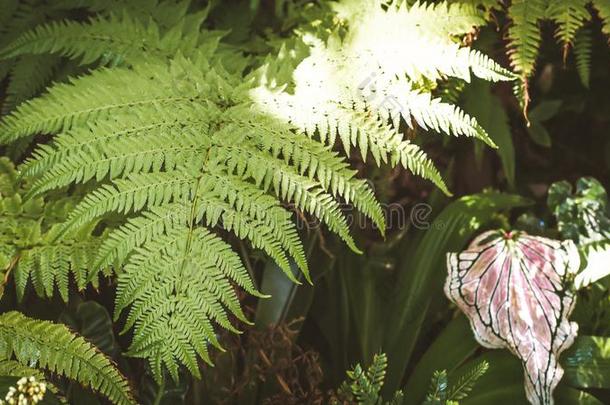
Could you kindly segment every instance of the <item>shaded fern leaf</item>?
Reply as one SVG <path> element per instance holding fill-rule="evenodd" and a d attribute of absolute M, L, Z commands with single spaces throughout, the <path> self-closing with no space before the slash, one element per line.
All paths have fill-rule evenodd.
<path fill-rule="evenodd" d="M 483 361 L 476 365 L 470 370 L 468 371 L 455 382 L 451 384 L 447 394 L 447 399 L 449 400 L 458 401 L 464 399 L 472 390 L 478 379 L 482 377 L 487 371 L 490 365 L 485 361 Z"/>
<path fill-rule="evenodd" d="M 384 403 L 389 404 L 401 404 L 403 399 L 403 395 L 401 391 L 397 391 L 390 402 L 383 402 L 380 393 L 383 386 L 387 367 L 387 356 L 383 353 L 374 355 L 371 365 L 365 370 L 358 364 L 346 372 L 348 378 L 341 385 L 337 393 L 346 400 L 361 405 L 375 405 Z"/>
<path fill-rule="evenodd" d="M 75 335 L 63 325 L 31 319 L 18 312 L 12 311 L 0 315 L 0 338 L 2 342 L 3 351 L 0 355 L 4 361 L 14 359 L 21 364 L 59 374 L 76 381 L 100 393 L 116 404 L 134 404 L 127 382 L 110 360 L 82 338 Z"/>
<path fill-rule="evenodd" d="M 428 405 L 437 404 L 442 404 L 446 403 L 448 396 L 448 379 L 446 370 L 438 370 L 433 373 L 430 385 L 429 391 L 426 397 L 424 404 Z"/>
<path fill-rule="evenodd" d="M 59 65 L 59 59 L 52 56 L 47 56 L 43 57 L 35 55 L 26 55 L 19 58 L 15 63 L 10 73 L 10 80 L 7 86 L 6 93 L 6 97 L 3 101 L 2 106 L 2 114 L 4 115 L 11 111 L 20 103 L 37 95 L 47 85 L 54 75 Z"/>
<path fill-rule="evenodd" d="M 544 18 L 546 3 L 544 0 L 513 0 L 508 10 L 508 14 L 512 19 L 508 34 L 509 42 L 509 54 L 512 66 L 515 71 L 520 74 L 526 79 L 530 77 L 533 73 L 541 39 L 539 21 Z"/>
<path fill-rule="evenodd" d="M 571 45 L 572 45 L 577 32 L 591 16 L 586 8 L 588 0 L 550 0 L 546 13 L 547 17 L 553 19 L 557 25 L 555 35 L 558 41 L 562 44 L 564 52 L 564 60 Z"/>
<path fill-rule="evenodd" d="M 591 67 L 592 47 L 592 34 L 590 29 L 586 28 L 582 28 L 576 35 L 574 42 L 574 53 L 576 61 L 576 67 L 581 83 L 587 88 L 589 88 Z"/>

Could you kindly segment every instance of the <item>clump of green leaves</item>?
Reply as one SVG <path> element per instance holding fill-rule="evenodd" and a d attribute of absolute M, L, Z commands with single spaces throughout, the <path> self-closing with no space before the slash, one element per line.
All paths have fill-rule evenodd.
<path fill-rule="evenodd" d="M 569 182 L 562 181 L 552 184 L 549 190 L 547 203 L 550 209 L 556 217 L 558 230 L 564 238 L 573 240 L 580 245 L 610 239 L 610 221 L 608 209 L 608 201 L 606 191 L 599 181 L 590 177 L 578 179 L 574 190 Z"/>
<path fill-rule="evenodd" d="M 346 403 L 355 403 L 359 405 L 400 405 L 405 403 L 405 393 L 401 390 L 396 391 L 390 401 L 384 401 L 380 393 L 383 386 L 388 362 L 386 354 L 382 353 L 374 355 L 371 365 L 365 370 L 359 363 L 347 372 L 347 379 L 341 385 L 337 393 L 338 398 L 334 398 L 333 404 Z M 459 400 L 465 399 L 474 386 L 477 380 L 484 375 L 490 365 L 484 360 L 465 373 L 451 384 L 446 370 L 435 371 L 432 377 L 429 391 L 423 405 L 457 405 Z"/>
<path fill-rule="evenodd" d="M 489 367 L 489 365 L 486 361 L 482 361 L 464 374 L 458 380 L 453 383 L 449 382 L 447 371 L 445 370 L 436 371 L 433 375 L 429 391 L 424 402 L 425 405 L 457 405 L 459 400 L 466 398 L 473 388 L 477 380 L 485 374 Z"/>
<path fill-rule="evenodd" d="M 398 390 L 390 401 L 383 401 L 380 393 L 383 386 L 387 365 L 387 356 L 383 353 L 374 355 L 372 364 L 365 370 L 359 363 L 346 373 L 348 378 L 343 382 L 338 391 L 339 400 L 362 405 L 399 405 L 403 403 L 404 397 L 402 391 Z M 333 402 L 337 404 L 342 402 Z"/>
<path fill-rule="evenodd" d="M 584 262 L 582 269 L 575 279 L 575 286 L 580 287 L 586 286 L 610 274 L 610 219 L 607 194 L 605 189 L 599 181 L 591 177 L 579 178 L 574 191 L 570 183 L 563 181 L 552 184 L 549 190 L 547 202 L 557 221 L 557 228 L 563 238 L 570 239 L 576 242 Z"/>

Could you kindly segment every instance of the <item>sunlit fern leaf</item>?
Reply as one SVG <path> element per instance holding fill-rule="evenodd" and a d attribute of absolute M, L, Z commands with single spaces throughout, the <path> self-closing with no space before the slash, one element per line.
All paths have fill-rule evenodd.
<path fill-rule="evenodd" d="M 386 17 L 393 30 L 413 30 L 412 23 L 417 23 L 418 28 L 424 34 L 438 39 L 451 36 L 457 37 L 472 31 L 474 27 L 484 24 L 483 13 L 477 8 L 478 4 L 469 4 L 465 2 L 440 2 L 435 4 L 430 2 L 416 1 L 412 2 L 400 1 L 395 5 L 388 7 L 388 13 Z M 368 19 L 370 13 L 377 13 L 381 11 L 380 2 L 375 0 L 348 0 L 332 4 L 338 17 L 352 24 Z M 406 23 L 412 27 L 399 27 L 400 23 Z M 408 7 L 408 14 L 404 12 Z M 398 14 L 395 10 L 401 10 Z M 380 23 L 379 19 L 375 23 Z"/>
<path fill-rule="evenodd" d="M 61 375 L 74 380 L 104 395 L 112 402 L 119 405 L 135 403 L 131 395 L 128 383 L 109 358 L 105 356 L 89 343 L 73 333 L 66 326 L 46 321 L 35 320 L 27 317 L 18 312 L 12 311 L 0 314 L 0 336 L 1 346 L 0 359 L 5 360 L 15 360 L 21 364 L 30 367 Z"/>
<path fill-rule="evenodd" d="M 587 9 L 588 0 L 550 0 L 546 13 L 547 17 L 554 20 L 557 25 L 555 35 L 558 41 L 563 45 L 565 58 L 568 48 L 572 45 L 577 32 L 591 16 Z"/>
<path fill-rule="evenodd" d="M 574 45 L 574 53 L 576 61 L 576 66 L 578 74 L 582 84 L 587 88 L 589 88 L 591 68 L 592 46 L 593 48 L 592 40 L 593 42 L 591 30 L 587 28 L 581 28 L 575 36 Z"/>
<path fill-rule="evenodd" d="M 511 19 L 511 24 L 508 30 L 509 47 L 508 52 L 511 64 L 515 72 L 521 76 L 521 83 L 514 86 L 514 91 L 526 115 L 526 113 L 529 102 L 528 80 L 532 75 L 534 71 L 539 48 L 541 40 L 540 22 L 545 16 L 546 0 L 513 0 L 508 9 L 508 14 Z"/>
<path fill-rule="evenodd" d="M 472 75 L 493 81 L 514 79 L 514 75 L 481 53 L 462 46 L 455 40 L 483 21 L 479 11 L 469 5 L 426 5 L 417 3 L 411 7 L 394 5 L 384 9 L 376 2 L 355 3 L 347 1 L 336 5 L 339 18 L 345 19 L 348 26 L 358 27 L 343 38 L 333 34 L 325 41 L 305 35 L 302 40 L 310 46 L 310 55 L 302 60 L 296 67 L 288 90 L 274 82 L 268 73 L 281 71 L 271 63 L 259 72 L 267 84 L 251 92 L 262 111 L 295 125 L 311 137 L 318 136 L 323 142 L 333 145 L 339 137 L 347 154 L 352 146 L 357 146 L 365 160 L 369 152 L 378 164 L 389 161 L 393 165 L 400 163 L 417 174 L 429 179 L 446 192 L 446 187 L 436 169 L 419 148 L 404 139 L 397 129 L 401 120 L 412 126 L 415 121 L 420 127 L 452 135 L 462 135 L 476 137 L 494 146 L 486 133 L 473 118 L 468 116 L 456 106 L 433 98 L 421 84 L 450 76 L 469 81 Z"/>

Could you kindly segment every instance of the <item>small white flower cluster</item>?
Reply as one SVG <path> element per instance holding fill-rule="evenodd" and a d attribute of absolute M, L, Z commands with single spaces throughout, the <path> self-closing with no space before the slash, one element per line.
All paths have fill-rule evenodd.
<path fill-rule="evenodd" d="M 38 382 L 33 376 L 29 377 L 23 377 L 17 381 L 17 388 L 11 386 L 4 400 L 0 400 L 0 405 L 27 405 L 36 404 L 42 400 L 46 391 L 46 384 L 42 382 Z"/>

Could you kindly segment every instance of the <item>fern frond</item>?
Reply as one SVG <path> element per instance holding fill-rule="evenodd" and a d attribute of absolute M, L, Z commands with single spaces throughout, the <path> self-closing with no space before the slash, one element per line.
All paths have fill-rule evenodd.
<path fill-rule="evenodd" d="M 447 394 L 447 399 L 449 400 L 458 401 L 464 399 L 469 394 L 477 380 L 483 376 L 487 372 L 489 365 L 486 361 L 483 361 L 476 365 L 462 376 L 454 383 L 450 387 Z"/>
<path fill-rule="evenodd" d="M 167 57 L 180 53 L 191 56 L 198 45 L 199 39 L 197 35 L 182 36 L 182 24 L 177 25 L 164 35 L 160 33 L 159 27 L 151 19 L 145 24 L 123 12 L 122 16 L 97 17 L 84 24 L 79 22 L 67 20 L 59 21 L 39 26 L 23 35 L 8 46 L 0 51 L 0 58 L 6 59 L 27 54 L 55 54 L 77 60 L 82 64 L 89 64 L 100 60 L 104 63 L 117 64 L 125 63 L 132 64 L 141 58 L 150 56 Z"/>
<path fill-rule="evenodd" d="M 17 60 L 13 66 L 10 73 L 10 80 L 6 89 L 6 97 L 3 101 L 2 108 L 2 114 L 4 115 L 11 111 L 22 102 L 36 96 L 49 82 L 56 72 L 59 62 L 58 58 L 51 56 L 42 57 L 35 55 L 24 55 Z"/>
<path fill-rule="evenodd" d="M 51 188 L 56 188 L 74 181 L 85 182 L 94 176 L 99 180 L 108 175 L 110 179 L 136 172 L 150 171 L 152 167 L 145 166 L 153 163 L 156 171 L 161 167 L 171 170 L 191 146 L 194 150 L 197 146 L 206 144 L 199 134 L 209 132 L 209 110 L 187 106 L 174 109 L 170 107 L 162 108 L 153 106 L 139 109 L 137 115 L 124 113 L 113 115 L 111 119 L 64 132 L 56 136 L 51 145 L 41 145 L 22 168 L 23 175 L 27 177 L 37 177 L 46 172 L 42 178 L 38 178 L 36 185 Z M 159 153 L 158 148 L 162 145 L 176 144 L 174 152 Z M 140 148 L 145 149 L 134 153 L 132 151 Z M 92 132 L 100 135 L 92 138 Z M 65 179 L 62 183 L 59 178 Z"/>
<path fill-rule="evenodd" d="M 258 149 L 270 154 L 275 158 L 280 158 L 286 163 L 297 169 L 300 175 L 307 176 L 310 180 L 316 179 L 323 188 L 334 196 L 343 198 L 346 203 L 351 203 L 366 216 L 371 218 L 380 231 L 384 233 L 385 227 L 383 213 L 374 195 L 367 182 L 354 178 L 356 172 L 350 169 L 348 164 L 335 152 L 316 141 L 300 134 L 295 134 L 290 127 L 258 115 L 255 119 L 245 122 L 236 120 L 234 124 L 238 126 L 233 133 L 243 133 L 255 143 Z M 272 184 L 271 178 L 261 178 L 260 174 L 251 176 L 259 183 Z M 238 139 L 228 138 L 231 144 L 242 144 Z M 241 118 L 246 112 L 235 111 Z M 233 165 L 236 170 L 239 165 L 239 161 L 235 161 Z M 268 160 L 271 166 L 278 164 Z M 220 137 L 226 140 L 225 133 Z M 287 195 L 293 194 L 287 190 Z"/>
<path fill-rule="evenodd" d="M 169 172 L 138 174 L 131 174 L 127 178 L 114 181 L 112 185 L 104 185 L 88 195 L 75 208 L 70 214 L 66 222 L 63 226 L 62 233 L 76 229 L 90 221 L 111 212 L 121 213 L 125 214 L 142 210 L 145 206 L 150 207 L 160 206 L 171 202 L 182 201 L 188 201 L 188 197 L 192 194 L 196 183 L 195 179 L 189 170 L 178 170 Z"/>
<path fill-rule="evenodd" d="M 383 403 L 380 396 L 380 391 L 383 386 L 387 367 L 387 356 L 383 353 L 379 354 L 375 354 L 371 365 L 365 370 L 358 364 L 347 372 L 348 379 L 344 381 L 339 390 L 340 394 L 347 397 L 346 399 L 361 405 L 375 405 Z M 398 401 L 402 398 L 402 394 L 399 390 L 395 395 L 393 401 Z M 399 404 L 400 402 L 389 402 Z"/>
<path fill-rule="evenodd" d="M 148 210 L 143 212 L 141 216 L 136 217 L 129 220 L 123 225 L 109 234 L 98 250 L 94 266 L 96 268 L 104 267 L 113 265 L 117 268 L 121 268 L 128 256 L 137 248 L 148 243 L 153 240 L 162 235 L 171 233 L 177 227 L 188 225 L 188 213 L 183 202 L 177 202 L 158 207 L 153 207 Z"/>
<path fill-rule="evenodd" d="M 572 45 L 577 32 L 591 16 L 586 8 L 588 0 L 550 0 L 548 8 L 546 12 L 546 16 L 554 20 L 557 24 L 555 35 L 557 39 L 563 46 L 565 59 L 568 49 Z"/>
<path fill-rule="evenodd" d="M 186 232 L 179 230 L 160 238 L 138 252 L 125 267 L 125 271 L 119 278 L 119 287 L 117 291 L 117 311 L 132 303 L 126 327 L 135 326 L 134 339 L 130 348 L 130 355 L 150 358 L 155 378 L 161 378 L 161 364 L 166 366 L 173 378 L 177 379 L 178 362 L 185 364 L 194 375 L 199 375 L 196 355 L 209 362 L 208 344 L 220 347 L 210 322 L 213 320 L 229 330 L 236 331 L 226 316 L 224 305 L 240 319 L 245 320 L 234 291 L 228 282 L 231 278 L 239 284 L 245 284 L 248 277 L 237 255 L 218 237 L 201 228 L 197 228 Z"/>
<path fill-rule="evenodd" d="M 576 35 L 574 42 L 574 53 L 576 61 L 576 66 L 578 74 L 582 84 L 587 88 L 589 88 L 591 65 L 591 60 L 593 44 L 592 34 L 589 28 L 582 28 Z"/>
<path fill-rule="evenodd" d="M 357 251 L 338 198 L 351 202 L 383 229 L 383 214 L 372 193 L 337 154 L 289 126 L 262 115 L 253 108 L 246 94 L 206 63 L 196 64 L 183 58 L 169 62 L 139 63 L 131 69 L 103 69 L 66 85 L 56 85 L 44 96 L 20 107 L 2 124 L 23 135 L 38 131 L 59 132 L 50 143 L 39 147 L 22 167 L 22 176 L 31 181 L 29 197 L 75 183 L 93 182 L 97 183 L 75 207 L 57 233 L 59 242 L 73 231 L 114 213 L 132 216 L 124 224 L 104 235 L 93 269 L 113 265 L 116 272 L 127 277 L 125 282 L 150 286 L 161 265 L 178 258 L 177 253 L 166 251 L 157 241 L 164 240 L 167 246 L 185 248 L 192 243 L 176 233 L 208 232 L 217 227 L 251 243 L 274 259 L 289 277 L 297 281 L 290 268 L 289 258 L 293 259 L 308 280 L 308 270 L 303 247 L 289 211 L 280 206 L 279 199 L 317 217 Z M 225 283 L 207 293 L 194 293 L 187 312 L 179 316 L 157 319 L 154 336 L 170 322 L 184 322 L 171 327 L 193 333 L 198 324 L 184 315 L 199 311 L 206 326 L 196 332 L 197 347 L 168 336 L 170 346 L 160 352 L 148 343 L 134 342 L 133 354 L 150 359 L 152 367 L 166 367 L 174 374 L 178 364 L 186 364 L 194 372 L 194 354 L 205 359 L 207 347 L 201 341 L 214 341 L 213 322 L 232 330 L 227 313 L 242 317 L 239 307 L 230 296 Z M 249 292 L 259 296 L 242 264 L 226 244 L 222 249 L 224 258 L 209 265 L 202 277 L 215 278 L 218 271 Z M 148 312 L 130 311 L 128 327 L 147 323 Z M 119 309 L 134 302 L 130 292 L 116 303 Z M 105 90 L 92 101 L 86 87 Z M 186 276 L 170 265 L 165 271 L 173 272 L 176 280 Z M 128 271 L 137 260 L 139 269 L 148 266 L 148 271 Z M 202 294 L 206 295 L 205 307 L 195 307 Z M 29 117 L 32 125 L 18 127 L 23 117 Z M 212 247 L 221 249 L 216 242 Z"/>
<path fill-rule="evenodd" d="M 44 201 L 41 197 L 24 201 L 22 196 L 26 191 L 20 181 L 12 162 L 2 157 L 0 172 L 0 244 L 3 257 L 7 262 L 2 265 L 14 277 L 18 299 L 22 300 L 27 284 L 31 281 L 38 295 L 42 297 L 53 297 L 56 287 L 64 301 L 68 300 L 68 291 L 70 276 L 75 280 L 77 288 L 83 289 L 94 272 L 91 267 L 95 253 L 99 245 L 100 239 L 89 235 L 84 231 L 80 231 L 60 241 L 55 239 L 59 228 L 57 222 L 65 219 L 65 212 L 73 206 L 74 202 L 70 196 L 51 201 Z"/>
<path fill-rule="evenodd" d="M 87 240 L 63 240 L 59 242 L 52 242 L 48 241 L 43 245 L 21 251 L 19 260 L 14 272 L 15 281 L 18 297 L 22 298 L 29 279 L 31 281 L 38 295 L 42 297 L 52 297 L 56 286 L 64 302 L 68 302 L 69 275 L 73 276 L 79 289 L 83 289 L 92 276 L 98 273 L 92 270 L 93 258 L 100 241 L 93 239 Z"/>
<path fill-rule="evenodd" d="M 510 27 L 508 31 L 509 45 L 509 54 L 512 68 L 525 79 L 529 78 L 533 73 L 540 43 L 541 37 L 539 21 L 545 17 L 546 0 L 513 0 L 508 10 L 508 14 L 512 19 Z"/>
<path fill-rule="evenodd" d="M 290 213 L 280 206 L 276 198 L 270 196 L 254 184 L 243 181 L 238 177 L 212 171 L 209 175 L 202 176 L 195 200 L 200 199 L 205 212 L 196 211 L 196 220 L 204 216 L 209 227 L 215 225 L 214 218 L 210 216 L 210 208 L 207 204 L 218 207 L 226 207 L 221 216 L 224 228 L 235 233 L 240 238 L 248 237 L 256 247 L 261 247 L 273 256 L 277 256 L 279 265 L 289 277 L 293 278 L 292 272 L 284 255 L 280 254 L 282 250 L 290 255 L 307 278 L 309 278 L 307 265 L 303 248 L 294 224 L 290 219 Z M 270 250 L 260 237 L 267 235 L 279 249 Z M 259 230 L 258 235 L 239 226 L 247 226 L 246 223 L 256 223 Z M 314 214 L 323 220 L 326 212 L 321 211 Z M 342 230 L 330 229 L 340 234 Z"/>
<path fill-rule="evenodd" d="M 124 128 L 122 123 L 118 128 L 103 125 L 59 135 L 53 144 L 56 148 L 44 145 L 34 152 L 34 159 L 24 166 L 24 176 L 38 176 L 31 189 L 31 195 L 35 195 L 73 183 L 83 183 L 93 178 L 100 181 L 106 178 L 113 179 L 133 174 L 174 170 L 182 162 L 188 162 L 204 152 L 207 143 L 205 138 L 200 137 L 204 132 L 204 125 L 197 125 L 192 128 L 184 128 L 185 123 L 180 121 L 168 123 L 164 120 L 159 124 L 148 121 Z M 105 135 L 91 140 L 91 130 Z M 127 118 L 123 122 L 128 124 L 134 121 Z"/>
<path fill-rule="evenodd" d="M 384 353 L 380 354 L 374 355 L 372 364 L 368 369 L 366 373 L 369 380 L 371 384 L 371 388 L 376 392 L 380 392 L 384 382 L 387 366 L 387 357 Z"/>
<path fill-rule="evenodd" d="M 377 2 L 369 1 L 357 4 L 348 1 L 336 5 L 339 17 L 358 27 L 343 38 L 334 34 L 326 42 L 305 35 L 303 39 L 310 47 L 310 55 L 300 62 L 293 74 L 294 89 L 288 92 L 281 86 L 274 87 L 272 78 L 265 76 L 269 72 L 280 72 L 281 67 L 267 66 L 259 72 L 269 85 L 260 87 L 251 92 L 261 111 L 296 126 L 310 137 L 318 136 L 323 142 L 333 145 L 338 134 L 347 153 L 352 145 L 359 147 L 364 160 L 369 150 L 377 162 L 390 160 L 395 163 L 409 161 L 415 173 L 424 173 L 440 187 L 446 187 L 427 158 L 422 159 L 420 154 L 405 158 L 411 152 L 419 153 L 419 149 L 413 150 L 408 142 L 402 140 L 398 132 L 401 119 L 410 125 L 412 120 L 416 121 L 421 127 L 452 135 L 474 136 L 495 147 L 486 133 L 476 122 L 457 107 L 432 98 L 425 84 L 450 76 L 469 81 L 472 74 L 487 80 L 513 80 L 515 76 L 481 53 L 461 46 L 456 41 L 457 37 L 471 31 L 473 26 L 482 22 L 481 13 L 473 6 L 456 4 L 449 6 L 444 3 L 437 6 L 417 3 L 411 7 L 391 5 L 384 10 Z"/>
<path fill-rule="evenodd" d="M 72 80 L 68 83 L 55 85 L 51 92 L 33 100 L 26 102 L 0 123 L 0 143 L 5 144 L 26 136 L 41 133 L 55 133 L 79 126 L 84 126 L 95 119 L 100 120 L 130 109 L 157 106 L 179 107 L 190 104 L 194 100 L 205 98 L 206 93 L 213 94 L 219 92 L 209 88 L 217 83 L 202 77 L 190 76 L 191 82 L 182 81 L 180 86 L 174 86 L 174 75 L 180 75 L 180 63 L 173 64 L 177 71 L 170 73 L 166 63 L 142 63 L 131 69 L 100 69 L 87 76 Z"/>
<path fill-rule="evenodd" d="M 374 120 L 370 118 L 368 114 L 350 110 L 344 110 L 341 119 L 351 123 L 352 127 L 347 132 L 341 125 L 338 129 L 344 147 L 349 148 L 350 144 L 357 146 L 363 150 L 369 148 L 377 163 L 384 162 L 389 162 L 392 166 L 401 165 L 415 174 L 431 181 L 445 193 L 450 194 L 440 174 L 434 164 L 418 146 L 404 139 L 402 135 L 378 118 Z M 423 125 L 435 123 L 436 114 L 428 114 L 419 112 L 418 116 Z"/>
<path fill-rule="evenodd" d="M 230 171 L 235 169 L 231 160 L 237 156 L 245 157 L 247 164 L 243 172 L 237 174 L 250 177 L 258 184 L 262 185 L 265 190 L 271 187 L 275 195 L 293 204 L 302 211 L 312 214 L 326 224 L 331 231 L 338 234 L 348 245 L 352 250 L 359 252 L 351 235 L 345 218 L 342 214 L 338 202 L 315 181 L 310 180 L 306 177 L 301 175 L 293 168 L 276 160 L 267 158 L 263 155 L 254 154 L 250 149 L 233 144 L 214 151 L 219 159 L 223 159 Z"/>
<path fill-rule="evenodd" d="M 427 395 L 425 404 L 442 404 L 446 403 L 447 399 L 448 381 L 447 374 L 446 370 L 436 370 L 433 374 L 430 384 L 429 391 Z"/>
<path fill-rule="evenodd" d="M 3 350 L 0 355 L 4 361 L 14 359 L 21 364 L 43 369 L 59 374 L 76 381 L 100 393 L 116 404 L 134 404 L 127 382 L 110 360 L 82 338 L 75 335 L 63 325 L 31 319 L 15 311 L 0 314 L 0 334 Z"/>
<path fill-rule="evenodd" d="M 44 381 L 45 377 L 44 373 L 36 369 L 23 364 L 15 360 L 10 360 L 2 359 L 0 362 L 0 376 L 10 376 L 17 377 L 30 376 L 34 376 L 38 380 Z"/>

